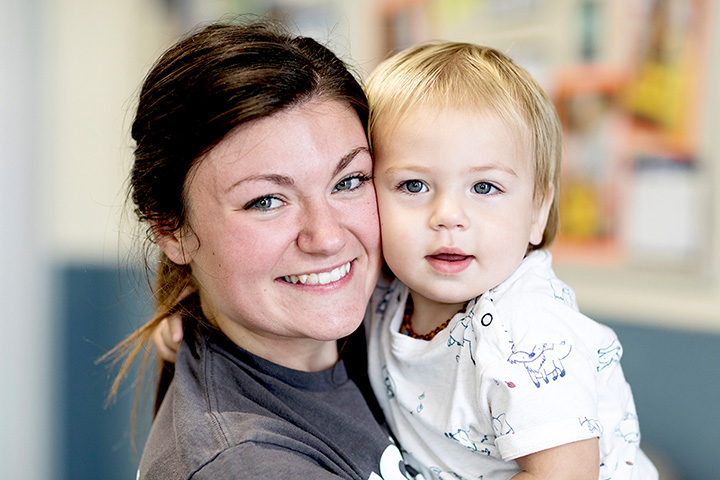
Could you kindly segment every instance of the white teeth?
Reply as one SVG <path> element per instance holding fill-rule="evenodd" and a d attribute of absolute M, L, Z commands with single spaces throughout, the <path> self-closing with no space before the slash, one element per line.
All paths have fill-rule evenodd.
<path fill-rule="evenodd" d="M 329 278 L 329 282 L 333 282 L 339 280 L 343 275 L 342 271 L 344 271 L 344 267 L 341 269 L 335 269 L 328 274 Z"/>
<path fill-rule="evenodd" d="M 316 284 L 325 285 L 337 281 L 347 275 L 350 270 L 351 263 L 347 261 L 347 263 L 329 272 L 313 273 L 309 274 L 284 276 L 284 281 L 295 284 L 299 283 L 306 285 L 318 285 Z"/>

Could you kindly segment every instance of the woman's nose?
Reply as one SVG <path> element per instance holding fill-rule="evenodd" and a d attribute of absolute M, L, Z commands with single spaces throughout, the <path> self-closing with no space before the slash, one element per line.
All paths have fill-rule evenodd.
<path fill-rule="evenodd" d="M 345 245 L 346 239 L 345 235 L 346 233 L 339 213 L 332 208 L 327 202 L 322 202 L 305 209 L 302 225 L 297 240 L 299 249 L 306 253 L 326 255 L 331 255 L 340 251 Z"/>
<path fill-rule="evenodd" d="M 470 220 L 463 207 L 461 200 L 457 199 L 452 195 L 446 194 L 442 194 L 437 197 L 433 205 L 433 211 L 430 220 L 430 228 L 437 229 L 443 228 L 448 229 L 455 229 L 464 230 L 468 228 L 470 224 Z"/>

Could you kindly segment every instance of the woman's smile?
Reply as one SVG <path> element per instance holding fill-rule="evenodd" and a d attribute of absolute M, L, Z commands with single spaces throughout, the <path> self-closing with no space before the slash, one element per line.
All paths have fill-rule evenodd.
<path fill-rule="evenodd" d="M 327 271 L 316 273 L 293 275 L 283 277 L 284 281 L 292 284 L 313 285 L 325 285 L 336 282 L 347 276 L 351 269 L 351 262 L 348 262 L 340 266 L 329 271 Z"/>

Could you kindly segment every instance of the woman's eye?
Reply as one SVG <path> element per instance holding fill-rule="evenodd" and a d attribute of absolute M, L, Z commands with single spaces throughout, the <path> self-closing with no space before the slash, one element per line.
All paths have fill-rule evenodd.
<path fill-rule="evenodd" d="M 348 177 L 342 180 L 334 187 L 333 192 L 344 191 L 351 191 L 356 189 L 360 187 L 363 183 L 367 182 L 370 178 L 364 175 L 356 175 L 354 176 Z"/>
<path fill-rule="evenodd" d="M 248 210 L 253 209 L 266 211 L 274 209 L 279 207 L 283 205 L 283 202 L 279 199 L 271 196 L 267 196 L 256 199 L 248 203 L 243 209 Z"/>
<path fill-rule="evenodd" d="M 421 193 L 427 191 L 427 187 L 422 181 L 416 180 L 409 180 L 404 182 L 400 185 L 400 189 L 404 190 L 410 193 Z"/>
<path fill-rule="evenodd" d="M 473 187 L 473 191 L 478 194 L 485 195 L 493 193 L 498 190 L 495 186 L 489 183 L 485 182 L 478 182 Z"/>

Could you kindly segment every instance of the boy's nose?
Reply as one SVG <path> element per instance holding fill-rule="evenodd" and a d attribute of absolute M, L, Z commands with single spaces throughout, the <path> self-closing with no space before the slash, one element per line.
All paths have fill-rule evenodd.
<path fill-rule="evenodd" d="M 454 199 L 449 195 L 444 195 L 437 198 L 433 214 L 430 220 L 431 228 L 436 229 L 444 228 L 447 229 L 455 229 L 464 230 L 468 228 L 471 223 L 460 202 Z"/>

